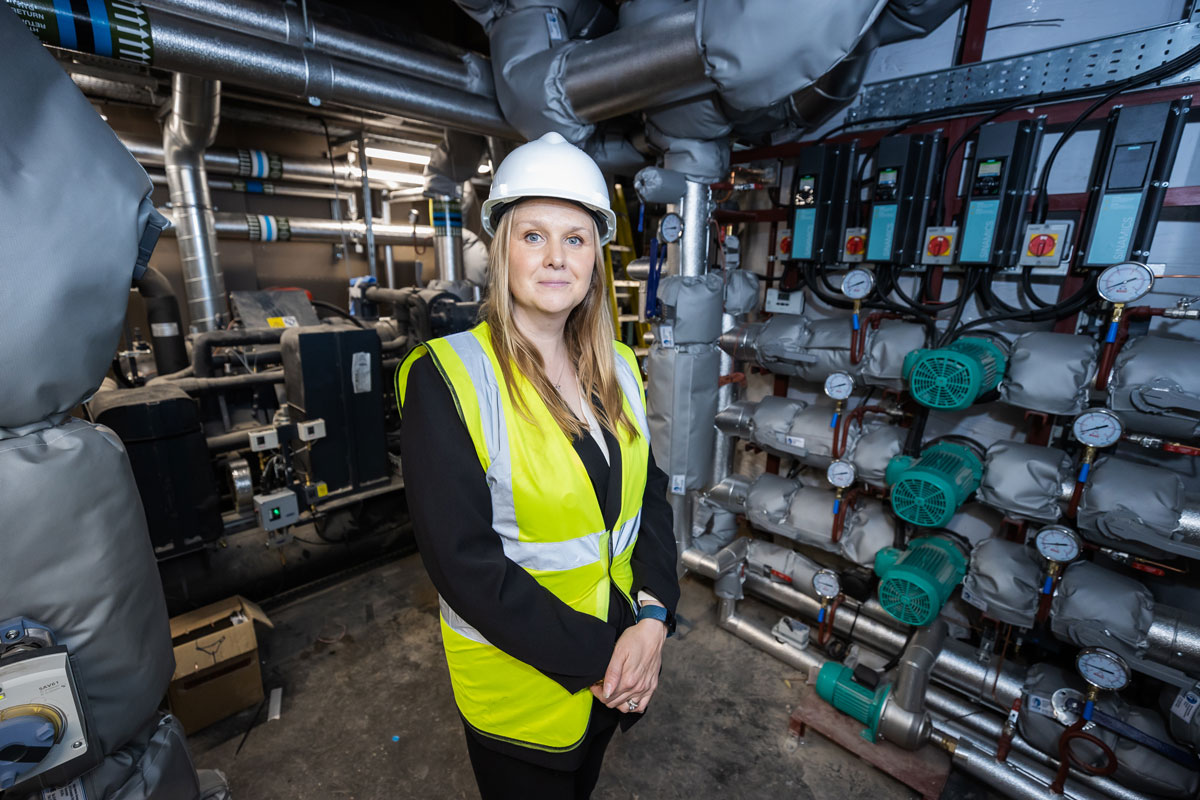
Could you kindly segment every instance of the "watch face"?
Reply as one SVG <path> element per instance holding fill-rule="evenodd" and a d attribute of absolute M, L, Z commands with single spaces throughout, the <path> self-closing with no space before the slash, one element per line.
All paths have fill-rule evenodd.
<path fill-rule="evenodd" d="M 852 376 L 843 372 L 835 372 L 826 379 L 824 386 L 824 390 L 827 396 L 835 400 L 844 400 L 850 397 L 854 388 L 854 382 Z"/>

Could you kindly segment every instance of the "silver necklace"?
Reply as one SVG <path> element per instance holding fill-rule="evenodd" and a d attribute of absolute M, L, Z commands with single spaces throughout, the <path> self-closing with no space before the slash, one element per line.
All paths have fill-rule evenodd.
<path fill-rule="evenodd" d="M 565 359 L 561 368 L 558 375 L 557 382 L 553 383 L 555 390 L 561 392 L 562 390 L 562 386 L 561 382 L 567 367 L 568 363 Z"/>

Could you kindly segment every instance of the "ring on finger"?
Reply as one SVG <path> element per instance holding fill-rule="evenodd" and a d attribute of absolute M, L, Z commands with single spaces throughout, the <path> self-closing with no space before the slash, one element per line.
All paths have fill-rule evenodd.
<path fill-rule="evenodd" d="M 638 700 L 630 699 L 627 704 L 628 710 L 632 712 L 632 711 L 636 711 L 639 706 Z"/>

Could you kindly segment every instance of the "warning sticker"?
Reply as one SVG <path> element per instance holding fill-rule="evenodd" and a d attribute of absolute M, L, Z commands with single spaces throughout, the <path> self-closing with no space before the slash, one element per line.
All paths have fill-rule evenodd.
<path fill-rule="evenodd" d="M 659 342 L 663 347 L 672 348 L 675 346 L 673 335 L 673 326 L 669 325 L 661 325 L 659 328 Z"/>
<path fill-rule="evenodd" d="M 1053 706 L 1051 699 L 1046 697 L 1034 694 L 1029 694 L 1024 707 L 1035 713 L 1052 718 L 1055 717 Z"/>
<path fill-rule="evenodd" d="M 371 392 L 372 384 L 371 357 L 370 352 L 357 352 L 352 354 L 351 369 L 351 378 L 354 394 Z"/>
<path fill-rule="evenodd" d="M 1200 695 L 1192 691 L 1181 691 L 1176 697 L 1171 707 L 1171 712 L 1186 722 L 1190 723 L 1200 707 Z"/>
<path fill-rule="evenodd" d="M 52 0 L 8 0 L 8 5 L 35 35 L 45 44 L 146 65 L 153 63 L 153 42 L 150 22 L 137 0 L 90 0 L 86 3 L 56 2 Z"/>
<path fill-rule="evenodd" d="M 276 328 L 299 327 L 299 321 L 297 317 L 289 315 L 285 316 L 268 317 L 267 321 L 270 328 Z"/>
<path fill-rule="evenodd" d="M 671 494 L 682 495 L 686 493 L 686 476 L 683 474 L 676 474 L 671 476 L 670 488 Z"/>
<path fill-rule="evenodd" d="M 986 600 L 975 595 L 964 586 L 961 592 L 962 599 L 967 603 L 981 610 L 986 612 L 988 605 Z"/>
<path fill-rule="evenodd" d="M 41 800 L 87 800 L 87 796 L 83 786 L 82 781 L 77 779 L 70 784 L 56 789 L 46 789 L 41 792 Z"/>

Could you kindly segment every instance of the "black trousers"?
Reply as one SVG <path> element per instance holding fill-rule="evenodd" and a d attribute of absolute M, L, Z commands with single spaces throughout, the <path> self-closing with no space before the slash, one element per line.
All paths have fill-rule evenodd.
<path fill-rule="evenodd" d="M 605 731 L 597 733 L 581 746 L 587 748 L 582 764 L 575 770 L 567 771 L 557 770 L 538 765 L 492 750 L 481 744 L 468 731 L 466 737 L 469 756 L 482 800 L 588 800 L 597 782 L 606 748 L 616 729 L 612 727 Z"/>

